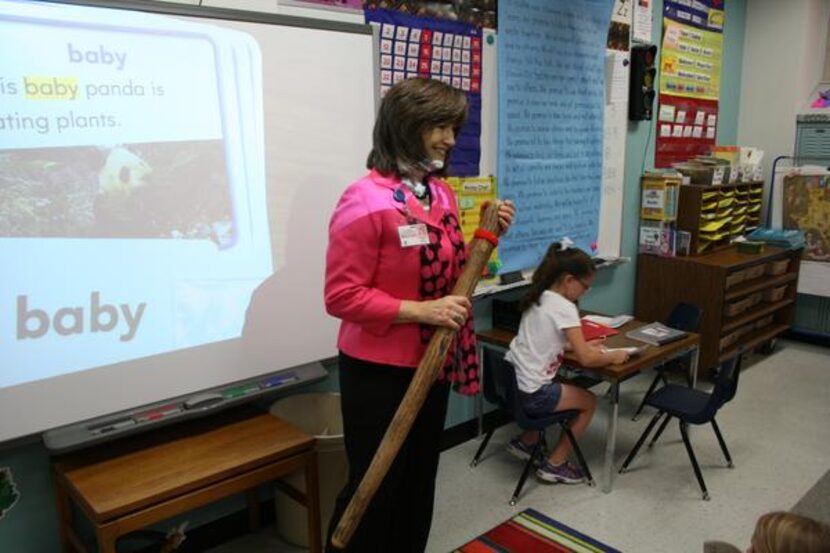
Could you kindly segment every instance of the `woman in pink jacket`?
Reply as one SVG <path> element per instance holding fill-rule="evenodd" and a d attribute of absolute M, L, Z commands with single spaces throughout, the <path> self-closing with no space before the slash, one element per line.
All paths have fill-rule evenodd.
<path fill-rule="evenodd" d="M 470 302 L 466 297 L 449 294 L 465 263 L 465 250 L 455 197 L 446 183 L 439 179 L 454 143 L 456 134 L 466 118 L 467 103 L 464 93 L 436 80 L 413 78 L 394 85 L 384 97 L 374 126 L 373 148 L 366 163 L 371 172 L 346 188 L 330 221 L 325 290 L 327 312 L 342 320 L 338 336 L 340 385 L 346 451 L 349 463 L 349 481 L 338 497 L 329 530 L 329 552 L 331 534 L 369 465 L 436 327 L 447 327 L 459 331 L 455 343 L 406 440 L 351 540 L 347 550 L 361 553 L 422 552 L 426 546 L 432 518 L 435 481 L 450 384 L 460 393 L 471 395 L 479 392 L 478 374 Z M 505 230 L 511 223 L 515 209 L 509 201 L 499 205 L 500 222 Z"/>

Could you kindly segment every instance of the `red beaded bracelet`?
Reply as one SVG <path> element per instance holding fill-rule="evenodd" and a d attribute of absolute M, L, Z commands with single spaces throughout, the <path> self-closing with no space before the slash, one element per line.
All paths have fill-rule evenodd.
<path fill-rule="evenodd" d="M 499 239 L 497 235 L 491 232 L 481 228 L 477 228 L 474 233 L 474 237 L 486 240 L 491 243 L 494 247 L 498 247 Z"/>

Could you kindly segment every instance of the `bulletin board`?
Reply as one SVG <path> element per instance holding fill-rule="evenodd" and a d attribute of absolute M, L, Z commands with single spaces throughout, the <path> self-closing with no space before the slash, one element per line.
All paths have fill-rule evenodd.
<path fill-rule="evenodd" d="M 499 74 L 498 59 L 501 40 L 493 29 L 467 29 L 454 22 L 379 9 L 366 10 L 367 21 L 375 25 L 378 43 L 378 94 L 381 98 L 388 88 L 403 78 L 418 75 L 438 78 L 466 92 L 470 100 L 470 116 L 458 139 L 448 168 L 451 176 L 494 178 L 499 197 L 516 201 L 502 185 L 498 158 L 500 133 L 511 131 L 499 128 Z M 595 224 L 589 240 L 579 245 L 597 255 L 612 257 L 620 255 L 625 151 L 626 141 L 631 24 L 633 8 L 630 0 L 592 0 L 605 19 L 596 32 L 599 56 L 590 73 L 593 86 L 601 106 L 594 138 L 601 155 L 589 182 L 594 189 L 590 206 L 579 206 L 580 210 L 590 210 Z M 557 235 L 540 239 L 533 233 L 537 241 L 548 243 L 563 236 L 574 236 L 578 228 L 563 229 Z M 524 241 L 521 217 L 506 240 Z M 465 53 L 470 57 L 469 73 L 464 73 Z M 566 133 L 557 133 L 556 140 L 567 141 Z M 465 38 L 472 48 L 467 53 L 463 45 Z M 450 36 L 461 44 L 448 43 Z M 516 270 L 518 267 L 507 267 L 503 270 Z M 607 38 L 607 49 L 602 47 Z"/>

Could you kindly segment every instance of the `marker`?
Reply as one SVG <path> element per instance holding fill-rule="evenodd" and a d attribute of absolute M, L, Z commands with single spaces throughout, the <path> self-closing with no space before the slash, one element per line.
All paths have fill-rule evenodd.
<path fill-rule="evenodd" d="M 291 382 L 298 380 L 296 374 L 292 372 L 288 373 L 282 374 L 271 377 L 261 382 L 261 385 L 264 389 L 276 387 L 282 385 L 286 383 Z"/>
<path fill-rule="evenodd" d="M 136 424 L 135 420 L 131 418 L 127 418 L 108 422 L 103 426 L 92 429 L 91 428 L 92 432 L 98 434 L 111 432 L 117 430 L 131 426 Z"/>
<path fill-rule="evenodd" d="M 160 419 L 164 417 L 180 413 L 183 409 L 177 404 L 169 404 L 135 415 L 135 420 L 138 422 L 148 422 Z"/>
<path fill-rule="evenodd" d="M 201 409 L 206 409 L 220 403 L 224 400 L 223 396 L 217 393 L 204 393 L 192 397 L 184 402 L 184 407 L 186 410 Z"/>
<path fill-rule="evenodd" d="M 124 421 L 132 420 L 132 418 L 127 416 L 117 419 L 113 419 L 101 421 L 90 425 L 87 428 L 88 430 L 93 431 L 99 430 Z"/>
<path fill-rule="evenodd" d="M 229 399 L 243 396 L 259 391 L 260 388 L 258 384 L 254 383 L 240 386 L 224 390 L 223 393 L 224 398 Z"/>

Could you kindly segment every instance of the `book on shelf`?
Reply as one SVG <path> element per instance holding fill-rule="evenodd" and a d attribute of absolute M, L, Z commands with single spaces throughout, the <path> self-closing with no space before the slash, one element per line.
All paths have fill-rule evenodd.
<path fill-rule="evenodd" d="M 660 346 L 682 338 L 688 334 L 684 331 L 669 327 L 659 322 L 653 322 L 638 328 L 631 330 L 626 333 L 626 337 L 651 345 Z"/>
<path fill-rule="evenodd" d="M 588 341 L 605 338 L 619 333 L 619 331 L 603 324 L 598 323 L 588 319 L 586 316 L 581 319 L 581 326 L 584 338 Z"/>

